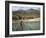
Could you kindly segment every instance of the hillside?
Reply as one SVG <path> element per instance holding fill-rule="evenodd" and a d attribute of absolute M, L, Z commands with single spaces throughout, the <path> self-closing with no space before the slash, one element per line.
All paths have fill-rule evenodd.
<path fill-rule="evenodd" d="M 29 17 L 29 19 L 38 18 L 40 17 L 40 10 L 29 9 L 27 10 L 22 10 L 12 11 L 13 19 L 20 19 L 24 18 L 28 19 Z"/>

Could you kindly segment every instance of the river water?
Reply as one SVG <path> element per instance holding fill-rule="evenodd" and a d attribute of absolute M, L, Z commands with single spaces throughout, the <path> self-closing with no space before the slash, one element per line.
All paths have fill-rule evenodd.
<path fill-rule="evenodd" d="M 29 31 L 34 30 L 40 30 L 40 21 L 32 21 L 22 22 L 22 23 L 18 21 L 17 23 L 15 20 L 15 23 L 12 23 L 12 31 L 27 31 L 31 30 Z"/>

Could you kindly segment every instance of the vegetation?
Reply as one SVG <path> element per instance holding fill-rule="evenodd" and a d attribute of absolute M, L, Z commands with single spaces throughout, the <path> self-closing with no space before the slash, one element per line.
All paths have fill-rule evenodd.
<path fill-rule="evenodd" d="M 12 15 L 13 13 L 12 17 L 14 21 L 15 20 L 26 19 L 24 18 L 29 19 L 39 18 L 40 16 L 40 10 L 28 9 L 30 10 L 23 11 L 25 10 L 21 10 L 13 11 Z"/>

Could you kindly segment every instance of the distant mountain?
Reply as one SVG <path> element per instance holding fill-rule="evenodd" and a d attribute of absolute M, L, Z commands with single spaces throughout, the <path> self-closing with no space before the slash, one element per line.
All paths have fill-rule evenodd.
<path fill-rule="evenodd" d="M 38 14 L 39 15 L 40 14 L 40 10 L 31 9 L 25 10 L 19 9 L 21 10 L 13 11 L 12 14 L 14 15 L 18 13 L 21 14 L 26 14 L 24 13 L 29 14 Z"/>
<path fill-rule="evenodd" d="M 12 14 L 15 15 L 17 13 L 24 13 L 26 11 L 22 10 L 16 10 L 18 11 L 13 11 Z"/>
<path fill-rule="evenodd" d="M 40 18 L 40 10 L 29 9 L 27 10 L 22 10 L 12 11 L 12 13 L 13 17 L 12 15 L 13 19 L 21 19 L 22 17 L 27 19 L 28 18 L 32 19 L 36 18 Z"/>

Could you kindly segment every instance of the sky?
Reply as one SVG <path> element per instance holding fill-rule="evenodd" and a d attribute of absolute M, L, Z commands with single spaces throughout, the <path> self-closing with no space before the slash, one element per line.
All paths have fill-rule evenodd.
<path fill-rule="evenodd" d="M 37 7 L 25 7 L 13 6 L 12 9 L 12 11 L 23 10 L 33 9 L 38 10 L 41 8 Z"/>

